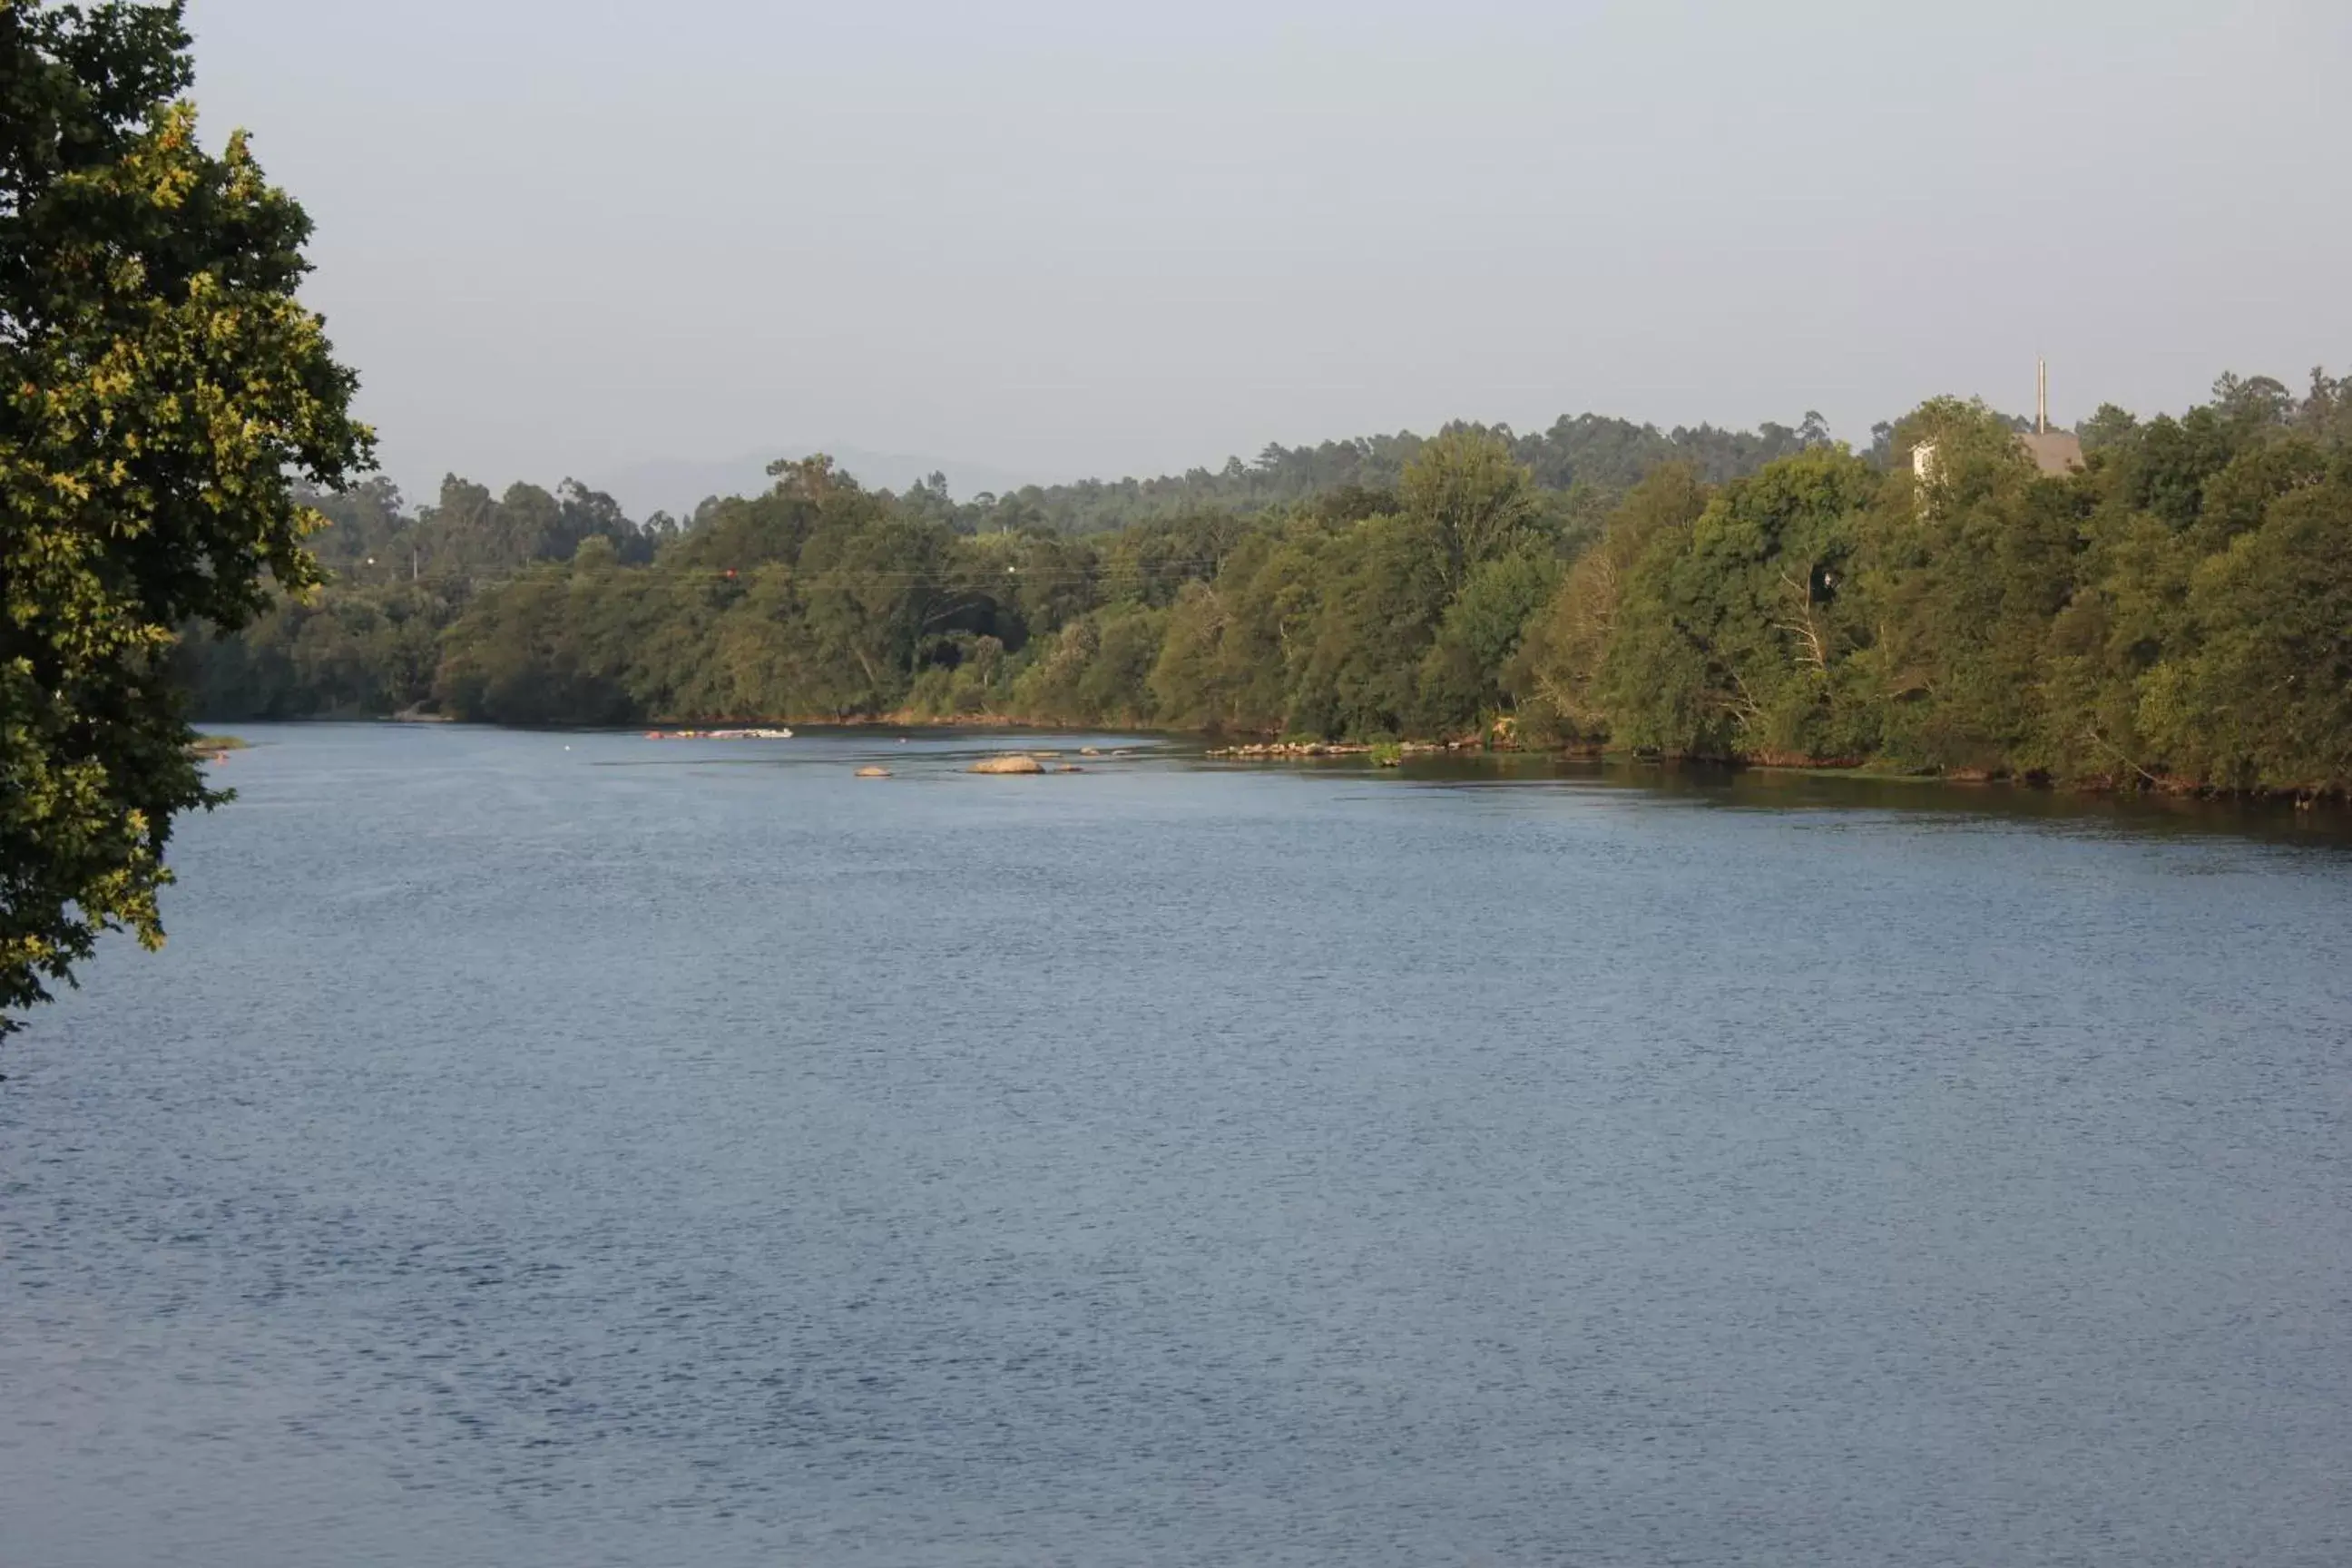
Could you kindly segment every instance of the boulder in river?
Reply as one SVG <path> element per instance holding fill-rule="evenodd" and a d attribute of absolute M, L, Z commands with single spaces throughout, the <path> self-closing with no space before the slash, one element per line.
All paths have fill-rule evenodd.
<path fill-rule="evenodd" d="M 883 767 L 869 765 L 856 769 L 855 776 L 861 778 L 886 778 L 891 776 L 890 770 Z"/>
<path fill-rule="evenodd" d="M 1037 774 L 1045 772 L 1045 766 L 1035 757 L 1016 753 L 983 759 L 972 764 L 968 771 L 974 773 L 992 774 Z"/>

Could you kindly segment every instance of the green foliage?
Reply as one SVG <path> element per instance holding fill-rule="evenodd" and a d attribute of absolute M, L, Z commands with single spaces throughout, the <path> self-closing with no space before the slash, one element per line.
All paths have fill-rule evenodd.
<path fill-rule="evenodd" d="M 1518 546 L 1532 528 L 1539 513 L 1531 473 L 1514 459 L 1506 440 L 1488 433 L 1465 429 L 1449 431 L 1429 443 L 1405 469 L 1399 486 L 1402 512 L 1426 530 L 1441 552 L 1444 577 L 1449 589 L 1459 589 L 1474 570 Z"/>
<path fill-rule="evenodd" d="M 422 584 L 394 584 L 278 600 L 232 637 L 204 628 L 184 640 L 173 659 L 182 679 L 205 695 L 205 716 L 215 719 L 282 720 L 315 717 L 383 717 L 418 707 L 430 700 L 443 654 L 442 635 L 456 613 L 446 596 Z"/>
<path fill-rule="evenodd" d="M 53 6 L 16 0 L 0 6 L 0 1016 L 45 998 L 108 929 L 131 929 L 151 947 L 163 939 L 155 900 L 173 816 L 215 801 L 190 755 L 183 699 L 167 672 L 176 628 L 197 620 L 234 629 L 269 604 L 269 584 L 298 594 L 316 579 L 301 538 L 318 521 L 293 482 L 338 487 L 368 460 L 370 435 L 348 416 L 354 379 L 332 359 L 319 320 L 295 300 L 310 226 L 299 205 L 266 182 L 240 133 L 215 157 L 198 146 L 180 4 Z"/>
<path fill-rule="evenodd" d="M 2087 468 L 2044 478 L 2013 441 L 2011 422 L 1978 405 L 1937 400 L 1887 430 L 1889 456 L 1933 444 L 1924 480 L 1901 463 L 1885 478 L 1841 455 L 1809 452 L 1725 487 L 1693 521 L 1636 529 L 1624 507 L 1600 547 L 1579 562 L 1532 630 L 1522 663 L 1533 707 L 1556 733 L 1686 755 L 1799 761 L 1869 759 L 1921 771 L 2046 777 L 2088 784 L 2341 792 L 2352 786 L 2352 440 L 2347 439 L 2342 384 L 2319 374 L 2299 402 L 2273 380 L 2222 378 L 2209 405 L 2146 422 L 2104 409 Z"/>
<path fill-rule="evenodd" d="M 2270 380 L 2224 378 L 2207 406 L 2144 422 L 2109 408 L 2092 421 L 2086 469 L 2046 478 L 2017 442 L 2018 421 L 1975 404 L 1939 398 L 1882 427 L 1868 458 L 1830 444 L 1817 422 L 1653 468 L 1628 488 L 1590 481 L 1610 440 L 1645 457 L 1674 448 L 1610 422 L 1570 421 L 1533 444 L 1500 429 L 1455 425 L 1429 441 L 1355 444 L 1307 466 L 1332 482 L 1244 513 L 1191 499 L 1114 531 L 1070 535 L 1042 516 L 983 531 L 933 483 L 899 496 L 866 490 L 822 457 L 774 465 L 768 492 L 707 502 L 686 528 L 636 525 L 580 487 L 488 494 L 457 480 L 412 519 L 386 486 L 333 497 L 332 555 L 347 575 L 318 603 L 280 605 L 240 636 L 196 649 L 207 709 L 229 716 L 392 710 L 426 695 L 454 715 L 511 723 L 620 723 L 658 719 L 842 719 L 893 713 L 1375 741 L 1513 731 L 1528 743 L 1599 744 L 1734 761 L 1872 762 L 1912 770 L 2226 787 L 2340 788 L 2331 543 L 2344 542 L 2352 395 L 2318 374 L 2299 400 Z M 1563 440 L 1583 454 L 1580 470 L 1544 472 Z M 1246 488 L 1252 470 L 1236 465 L 1216 483 Z"/>
<path fill-rule="evenodd" d="M 2158 665 L 2142 684 L 2139 730 L 2168 766 L 2204 782 L 2236 788 L 2267 786 L 2307 792 L 2339 792 L 2352 785 L 2352 486 L 2340 471 L 2333 484 L 2299 489 L 2273 501 L 2260 524 L 2197 564 L 2184 616 L 2194 631 L 2192 652 Z"/>
<path fill-rule="evenodd" d="M 1479 564 L 1444 612 L 1432 644 L 1421 665 L 1419 711 L 1430 731 L 1453 733 L 1514 705 L 1508 675 L 1532 617 L 1553 595 L 1561 574 L 1558 561 L 1548 552 L 1525 547 Z"/>
<path fill-rule="evenodd" d="M 1717 493 L 1688 527 L 1659 531 L 1633 563 L 1619 612 L 1628 621 L 1604 657 L 1601 679 L 1613 723 L 1633 745 L 1687 755 L 1791 757 L 1842 753 L 1857 742 L 1851 709 L 1839 701 L 1840 668 L 1861 637 L 1848 581 L 1857 542 L 1858 515 L 1882 483 L 1874 468 L 1840 449 L 1822 448 L 1781 460 Z"/>
<path fill-rule="evenodd" d="M 1619 634 L 1621 606 L 1636 568 L 1660 534 L 1686 531 L 1705 509 L 1710 493 L 1696 471 L 1683 464 L 1662 467 L 1634 488 L 1607 520 L 1598 543 L 1577 557 L 1546 605 L 1529 619 L 1521 650 L 1504 675 L 1518 702 L 1529 739 L 1591 742 L 1609 740 L 1610 700 L 1602 686 L 1604 665 Z"/>
<path fill-rule="evenodd" d="M 1100 612 L 1068 623 L 1013 687 L 1013 710 L 1052 723 L 1143 726 L 1153 722 L 1153 703 L 1149 682 L 1169 612 L 1126 601 L 1108 606 Z"/>
<path fill-rule="evenodd" d="M 1937 447 L 1933 477 L 1925 487 L 1890 484 L 1872 510 L 1854 577 L 1856 599 L 1876 641 L 1857 662 L 1857 699 L 1870 706 L 1882 752 L 1888 760 L 1925 770 L 2022 771 L 2041 764 L 2035 746 L 2040 668 L 2052 620 L 2067 603 L 2076 567 L 2079 491 L 2069 483 L 2040 479 L 2001 419 L 1980 408 L 1937 403 L 1909 423 L 1927 426 Z"/>
<path fill-rule="evenodd" d="M 966 507 L 939 507 L 938 512 L 970 531 L 1040 531 L 1069 535 L 1117 531 L 1150 522 L 1215 513 L 1249 516 L 1334 500 L 1355 507 L 1349 520 L 1396 509 L 1394 493 L 1406 469 L 1433 443 L 1466 435 L 1500 441 L 1510 458 L 1531 473 L 1536 489 L 1562 512 L 1577 510 L 1571 497 L 1613 498 L 1664 463 L 1684 464 L 1710 482 L 1720 483 L 1827 440 L 1818 414 L 1809 414 L 1798 428 L 1768 422 L 1753 433 L 1705 426 L 1667 430 L 1590 413 L 1560 418 L 1544 431 L 1520 436 L 1506 426 L 1450 425 L 1431 438 L 1406 432 L 1293 447 L 1269 445 L 1250 463 L 1234 457 L 1219 469 L 1197 468 L 1182 475 L 1026 488 L 1003 496 L 983 495 Z M 1370 506 L 1345 499 L 1351 496 L 1374 498 Z"/>
<path fill-rule="evenodd" d="M 1421 728 L 1420 669 L 1447 602 L 1451 550 L 1438 522 L 1407 516 L 1379 516 L 1356 524 L 1329 542 L 1324 549 L 1318 604 L 1307 628 L 1307 643 L 1292 685 L 1284 730 L 1328 737 L 1392 735 Z"/>
<path fill-rule="evenodd" d="M 1165 724 L 1210 731 L 1280 732 L 1286 728 L 1295 661 L 1302 653 L 1317 602 L 1318 573 L 1328 540 L 1328 524 L 1309 518 L 1244 540 L 1223 563 L 1214 579 L 1188 584 L 1171 608 L 1160 656 L 1150 683 L 1158 714 Z"/>

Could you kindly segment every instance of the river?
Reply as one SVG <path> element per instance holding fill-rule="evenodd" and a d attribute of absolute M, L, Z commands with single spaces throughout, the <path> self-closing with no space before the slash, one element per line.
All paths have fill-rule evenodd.
<path fill-rule="evenodd" d="M 2114 805 L 2017 792 L 1751 775 L 1718 780 L 1525 763 L 1244 766 L 1109 736 L 1079 776 L 974 778 L 960 769 L 998 739 L 866 731 L 734 743 L 420 727 L 257 727 L 220 772 L 240 798 L 181 830 L 163 954 L 118 940 L 0 1058 L 0 1562 L 16 1568 L 658 1564 L 2342 1563 L 2352 1535 L 2352 836 L 2294 815 Z"/>

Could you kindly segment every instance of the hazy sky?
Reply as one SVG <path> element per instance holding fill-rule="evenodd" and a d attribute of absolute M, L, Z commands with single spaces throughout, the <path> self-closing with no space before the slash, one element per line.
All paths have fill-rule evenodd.
<path fill-rule="evenodd" d="M 1971 4 L 1392 4 L 1386 0 L 193 0 L 199 98 L 209 136 L 239 123 L 318 223 L 310 297 L 362 381 L 388 470 L 415 491 L 450 468 L 495 484 L 833 441 L 1052 476 L 1174 469 L 1286 443 L 1477 417 L 1530 428 L 1588 407 L 1664 423 L 1790 421 L 1816 407 L 1849 439 L 1937 391 L 2030 408 L 2034 353 L 2051 358 L 2054 413 L 2071 422 L 2105 399 L 2147 410 L 2186 405 L 2224 367 L 2301 381 L 2314 362 L 2352 369 L 2352 8 L 2347 0 L 1971 0 Z"/>

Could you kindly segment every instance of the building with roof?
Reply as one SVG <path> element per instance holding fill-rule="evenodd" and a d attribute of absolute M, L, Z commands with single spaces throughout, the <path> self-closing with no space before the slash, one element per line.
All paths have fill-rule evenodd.
<path fill-rule="evenodd" d="M 2073 432 L 2052 430 L 2048 415 L 2048 387 L 2046 361 L 2037 358 L 2037 395 L 2035 430 L 2017 437 L 2020 446 L 2035 462 L 2040 472 L 2046 476 L 2062 476 L 2084 467 L 2084 457 L 2080 438 Z"/>
<path fill-rule="evenodd" d="M 2071 432 L 2050 428 L 2046 361 L 2037 359 L 2037 392 L 2034 430 L 2017 434 L 2014 438 L 2020 449 L 2033 461 L 2039 473 L 2046 477 L 2061 477 L 2084 468 L 2084 455 L 2079 437 Z M 1914 474 L 1923 484 L 1932 478 L 1936 449 L 1933 442 L 1924 442 L 1911 448 Z"/>

